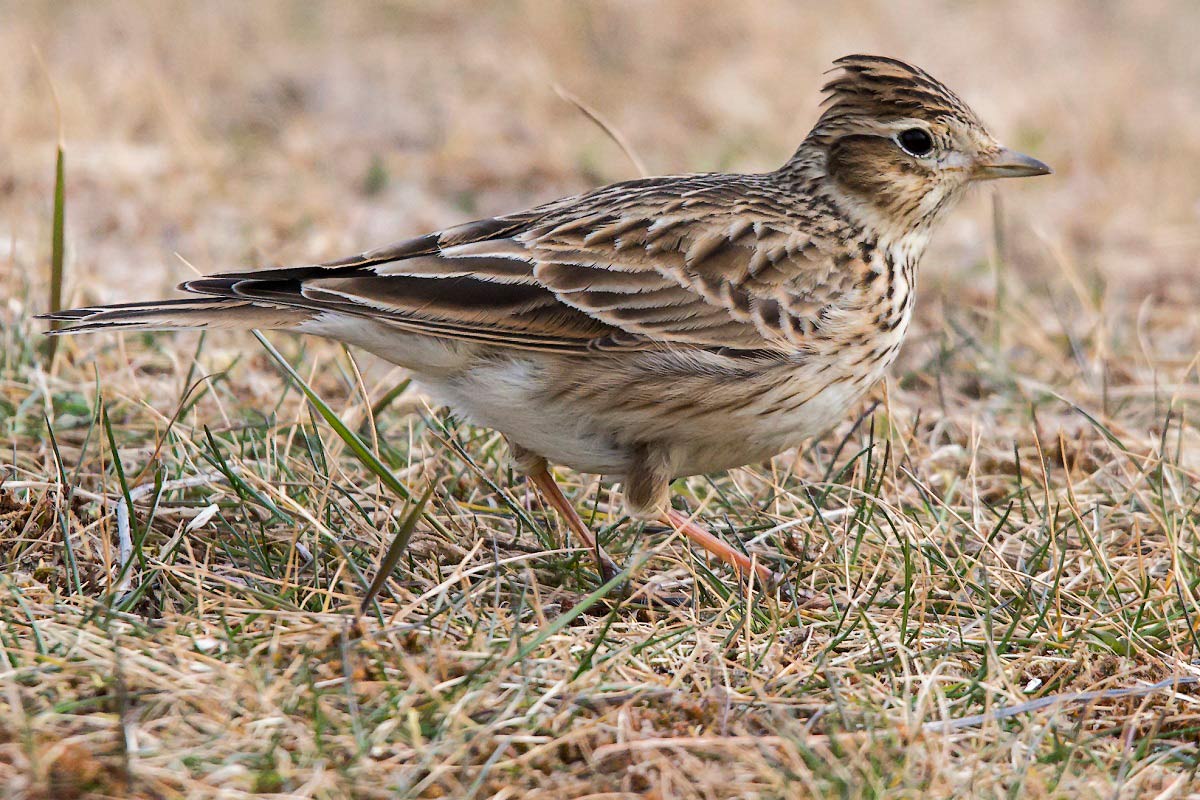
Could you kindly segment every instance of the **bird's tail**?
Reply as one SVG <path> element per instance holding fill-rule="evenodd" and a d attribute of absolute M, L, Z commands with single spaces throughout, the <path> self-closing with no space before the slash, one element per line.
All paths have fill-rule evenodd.
<path fill-rule="evenodd" d="M 67 327 L 47 332 L 53 335 L 77 334 L 105 330 L 255 329 L 274 329 L 291 328 L 312 318 L 313 312 L 298 308 L 220 297 L 212 297 L 120 304 L 72 309 L 43 315 L 38 318 L 73 323 Z"/>

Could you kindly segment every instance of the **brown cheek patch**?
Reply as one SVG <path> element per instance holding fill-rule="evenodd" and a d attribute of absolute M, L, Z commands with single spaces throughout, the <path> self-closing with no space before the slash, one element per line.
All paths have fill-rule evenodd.
<path fill-rule="evenodd" d="M 882 137 L 865 135 L 851 135 L 838 138 L 829 148 L 828 173 L 842 188 L 885 210 L 899 209 L 912 203 L 915 185 L 925 179 L 928 173 L 922 166 L 900 151 L 894 143 Z"/>

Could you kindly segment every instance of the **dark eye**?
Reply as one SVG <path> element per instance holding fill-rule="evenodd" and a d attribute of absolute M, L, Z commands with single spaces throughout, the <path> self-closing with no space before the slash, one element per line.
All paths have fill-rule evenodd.
<path fill-rule="evenodd" d="M 919 128 L 912 128 L 902 131 L 897 137 L 897 141 L 904 150 L 913 156 L 925 156 L 933 149 L 933 142 L 928 132 Z"/>

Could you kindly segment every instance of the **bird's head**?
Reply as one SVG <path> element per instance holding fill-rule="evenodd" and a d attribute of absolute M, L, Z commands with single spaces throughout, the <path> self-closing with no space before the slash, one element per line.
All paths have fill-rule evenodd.
<path fill-rule="evenodd" d="M 834 77 L 825 85 L 824 112 L 797 155 L 819 166 L 840 198 L 876 223 L 906 229 L 925 227 L 956 202 L 970 183 L 997 178 L 1042 175 L 1052 172 L 1043 162 L 1001 146 L 989 133 L 972 110 L 948 88 L 921 69 L 897 60 L 880 56 L 852 55 L 836 60 Z"/>

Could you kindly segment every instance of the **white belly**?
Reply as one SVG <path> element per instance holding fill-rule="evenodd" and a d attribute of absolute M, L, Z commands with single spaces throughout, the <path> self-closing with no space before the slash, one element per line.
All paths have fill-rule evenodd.
<path fill-rule="evenodd" d="M 572 404 L 546 403 L 540 368 L 533 362 L 505 360 L 478 366 L 452 378 L 422 377 L 417 380 L 431 395 L 472 422 L 499 431 L 514 442 L 554 463 L 584 472 L 613 475 L 622 475 L 629 467 L 629 454 L 589 414 Z"/>

